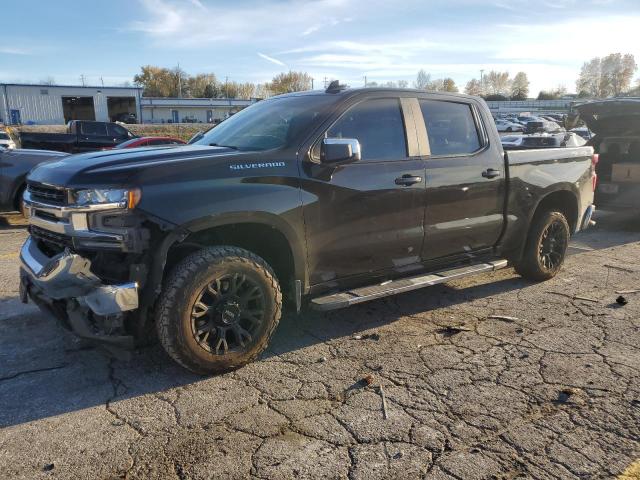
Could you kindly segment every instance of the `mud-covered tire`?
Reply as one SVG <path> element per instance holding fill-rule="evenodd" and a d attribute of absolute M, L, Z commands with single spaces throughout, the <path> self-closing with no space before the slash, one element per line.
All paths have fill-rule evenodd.
<path fill-rule="evenodd" d="M 553 278 L 561 268 L 564 262 L 570 237 L 570 228 L 566 218 L 560 211 L 543 211 L 536 214 L 531 225 L 522 257 L 514 263 L 515 271 L 524 278 L 535 281 L 544 281 Z"/>
<path fill-rule="evenodd" d="M 227 246 L 205 248 L 193 253 L 181 261 L 173 270 L 164 284 L 157 311 L 156 325 L 159 341 L 170 357 L 184 367 L 196 373 L 204 375 L 226 371 L 239 367 L 256 359 L 266 347 L 280 319 L 282 307 L 282 293 L 274 272 L 262 258 L 244 249 Z M 260 310 L 264 313 L 256 328 L 250 318 L 242 318 L 242 308 L 238 305 L 244 305 L 246 296 L 235 296 L 236 300 L 220 300 L 225 285 L 242 288 L 243 282 L 249 282 L 253 293 L 252 302 L 260 301 Z M 224 322 L 244 322 L 242 331 L 249 333 L 255 331 L 248 340 L 234 331 L 235 327 Z M 217 307 L 205 310 L 196 304 L 204 305 L 204 295 L 209 295 L 210 303 L 221 303 Z M 204 311 L 202 322 L 210 322 L 210 326 L 198 328 L 199 316 Z M 197 335 L 201 328 L 208 328 L 213 336 Z M 234 341 L 239 344 L 236 350 L 226 348 Z M 253 312 L 258 309 L 246 307 L 246 312 Z M 221 335 L 219 328 L 227 329 Z M 231 341 L 227 343 L 227 333 Z M 223 344 L 219 338 L 225 338 Z"/>

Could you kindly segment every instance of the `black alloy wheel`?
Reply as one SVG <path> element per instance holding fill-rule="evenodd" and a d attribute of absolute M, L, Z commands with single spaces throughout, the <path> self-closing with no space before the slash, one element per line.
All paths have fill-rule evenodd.
<path fill-rule="evenodd" d="M 191 330 L 195 340 L 206 351 L 219 355 L 242 351 L 252 340 L 264 321 L 265 313 L 265 300 L 263 290 L 255 281 L 240 273 L 234 273 L 221 276 L 208 285 L 200 294 L 192 307 L 191 320 Z"/>
<path fill-rule="evenodd" d="M 550 271 L 557 269 L 563 262 L 567 246 L 567 240 L 563 223 L 557 220 L 547 225 L 543 232 L 539 246 L 539 261 L 543 267 Z"/>

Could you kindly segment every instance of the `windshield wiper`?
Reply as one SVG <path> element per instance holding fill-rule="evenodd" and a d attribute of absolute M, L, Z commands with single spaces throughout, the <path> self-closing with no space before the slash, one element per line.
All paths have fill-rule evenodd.
<path fill-rule="evenodd" d="M 223 145 L 215 143 L 210 143 L 209 146 L 213 146 L 220 147 L 229 148 L 234 150 L 238 150 L 240 149 L 236 146 L 230 145 Z"/>

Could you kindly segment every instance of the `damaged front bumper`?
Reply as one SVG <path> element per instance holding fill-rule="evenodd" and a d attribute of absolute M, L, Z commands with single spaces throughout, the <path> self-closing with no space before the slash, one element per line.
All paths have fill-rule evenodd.
<path fill-rule="evenodd" d="M 20 289 L 22 301 L 26 301 L 29 297 L 42 309 L 54 315 L 66 327 L 82 338 L 124 348 L 132 348 L 134 343 L 132 336 L 123 334 L 123 323 L 124 313 L 138 308 L 138 287 L 135 282 L 116 285 L 107 285 L 91 272 L 91 261 L 68 250 L 52 257 L 45 255 L 33 238 L 28 237 L 20 252 L 21 269 L 20 274 Z"/>

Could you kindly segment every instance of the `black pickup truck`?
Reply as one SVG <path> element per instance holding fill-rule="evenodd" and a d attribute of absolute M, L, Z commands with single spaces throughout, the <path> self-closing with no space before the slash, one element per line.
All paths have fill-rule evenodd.
<path fill-rule="evenodd" d="M 33 149 L 52 150 L 70 153 L 79 153 L 100 150 L 107 147 L 111 148 L 123 142 L 136 137 L 135 135 L 125 128 L 115 123 L 78 120 L 72 120 L 67 125 L 67 133 L 53 133 L 21 132 L 20 137 L 21 147 L 27 149 Z"/>
<path fill-rule="evenodd" d="M 25 200 L 30 216 L 30 235 L 21 251 L 21 296 L 26 302 L 28 297 L 80 336 L 112 346 L 129 347 L 157 336 L 170 357 L 194 372 L 208 373 L 232 368 L 253 360 L 262 352 L 280 319 L 282 308 L 330 310 L 513 265 L 526 279 L 543 280 L 553 277 L 562 266 L 570 235 L 587 227 L 593 210 L 594 168 L 592 147 L 504 152 L 487 106 L 481 99 L 461 95 L 390 89 L 346 89 L 334 84 L 326 90 L 283 95 L 256 103 L 207 132 L 193 145 L 175 148 L 138 149 L 77 155 L 39 166 L 29 174 Z"/>

